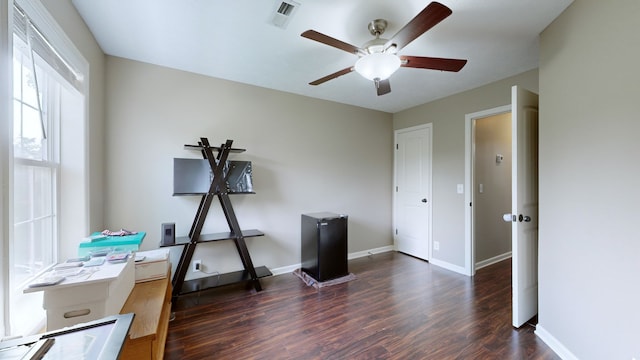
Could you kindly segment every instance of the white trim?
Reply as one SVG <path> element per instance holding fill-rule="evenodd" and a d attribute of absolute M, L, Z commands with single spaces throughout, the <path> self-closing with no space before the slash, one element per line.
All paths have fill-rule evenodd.
<path fill-rule="evenodd" d="M 464 275 L 467 275 L 466 270 L 465 268 L 460 266 L 449 263 L 441 260 L 436 259 L 432 259 L 428 262 L 431 264 L 445 269 Z"/>
<path fill-rule="evenodd" d="M 368 250 L 352 253 L 348 254 L 348 260 L 364 257 L 372 255 L 386 252 L 395 251 L 395 249 L 393 245 L 388 245 L 388 246 L 376 248 Z"/>
<path fill-rule="evenodd" d="M 497 263 L 510 258 L 512 257 L 512 252 L 510 251 L 505 253 L 504 253 L 485 260 L 476 263 L 475 266 L 475 270 L 479 270 L 480 269 Z"/>
<path fill-rule="evenodd" d="M 560 357 L 565 360 L 578 360 L 578 358 L 557 339 L 550 333 L 541 325 L 537 323 L 534 333 L 546 344 Z"/>
<path fill-rule="evenodd" d="M 289 273 L 291 273 L 297 269 L 301 269 L 301 263 L 297 263 L 297 264 L 290 265 L 282 267 L 271 269 L 270 270 L 273 276 L 278 275 Z"/>
<path fill-rule="evenodd" d="M 84 220 L 84 232 L 88 234 L 91 232 L 91 224 L 92 210 L 90 198 L 91 194 L 91 164 L 90 160 L 93 154 L 95 146 L 93 147 L 89 146 L 91 139 L 91 131 L 90 127 L 92 126 L 90 110 L 90 83 L 91 77 L 89 72 L 90 70 L 88 66 L 82 71 L 86 71 L 83 83 L 84 87 L 82 93 L 84 96 L 84 102 L 83 107 L 84 111 L 83 116 L 84 137 L 82 147 L 85 155 L 83 164 L 85 172 L 83 178 L 84 184 L 84 206 L 86 213 Z"/>
<path fill-rule="evenodd" d="M 10 129 L 11 129 L 10 121 L 0 121 L 0 240 L 0 286 L 4 289 L 9 289 L 9 268 L 8 255 L 9 241 L 12 222 L 9 218 L 9 205 L 12 201 L 10 194 L 12 146 Z M 13 2 L 6 0 L 0 0 L 0 55 L 0 84 L 11 84 L 13 79 L 12 72 L 12 56 L 10 56 L 12 47 L 12 30 Z M 12 119 L 13 113 L 13 104 L 12 97 L 13 87 L 2 85 L 0 89 L 0 119 Z M 9 319 L 9 310 L 8 303 L 4 300 L 9 297 L 4 292 L 0 299 L 0 336 L 5 336 Z"/>
<path fill-rule="evenodd" d="M 474 120 L 490 116 L 506 113 L 511 111 L 511 105 L 506 105 L 486 110 L 470 113 L 465 115 L 465 208 L 465 261 L 464 274 L 471 276 L 475 275 L 474 258 L 474 243 L 472 237 L 473 207 L 468 205 L 473 201 L 472 195 L 473 175 L 473 156 L 475 143 L 473 137 L 473 128 Z"/>
<path fill-rule="evenodd" d="M 348 260 L 364 257 L 385 252 L 394 251 L 393 245 L 386 246 L 367 250 L 366 250 L 348 254 Z M 275 268 L 270 270 L 274 276 L 289 273 L 291 273 L 297 269 L 301 268 L 301 263 Z"/>

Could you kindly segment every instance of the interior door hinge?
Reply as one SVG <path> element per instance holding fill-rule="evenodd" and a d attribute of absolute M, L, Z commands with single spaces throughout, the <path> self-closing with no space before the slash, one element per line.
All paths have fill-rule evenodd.
<path fill-rule="evenodd" d="M 398 192 L 398 186 L 395 187 L 396 192 Z"/>
<path fill-rule="evenodd" d="M 469 206 L 472 207 L 472 202 L 471 203 L 470 201 Z"/>
<path fill-rule="evenodd" d="M 396 150 L 400 149 L 399 148 L 399 146 L 397 143 L 396 145 Z"/>
<path fill-rule="evenodd" d="M 395 232 L 396 236 L 398 234 L 398 230 L 396 227 Z"/>

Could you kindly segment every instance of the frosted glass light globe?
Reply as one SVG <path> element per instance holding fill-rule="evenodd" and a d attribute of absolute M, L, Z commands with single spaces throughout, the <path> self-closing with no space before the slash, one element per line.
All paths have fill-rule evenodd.
<path fill-rule="evenodd" d="M 364 77 L 370 80 L 378 79 L 379 80 L 384 80 L 390 77 L 401 65 L 401 61 L 397 55 L 385 53 L 373 53 L 362 57 L 355 63 L 355 70 Z"/>

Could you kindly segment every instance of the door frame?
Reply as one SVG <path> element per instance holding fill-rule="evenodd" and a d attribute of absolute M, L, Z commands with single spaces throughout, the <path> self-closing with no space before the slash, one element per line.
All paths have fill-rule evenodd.
<path fill-rule="evenodd" d="M 466 275 L 471 276 L 475 275 L 475 240 L 473 236 L 473 229 L 474 209 L 472 205 L 473 199 L 473 192 L 474 176 L 473 172 L 475 147 L 475 138 L 473 135 L 475 120 L 492 116 L 511 112 L 512 108 L 510 104 L 464 115 L 465 116 L 465 206 L 465 266 L 464 270 Z"/>
<path fill-rule="evenodd" d="M 432 245 L 432 230 L 433 204 L 432 200 L 433 196 L 433 168 L 432 164 L 433 160 L 433 122 L 420 125 L 394 130 L 394 138 L 393 149 L 394 153 L 393 160 L 393 169 L 392 200 L 393 202 L 392 231 L 394 243 L 393 246 L 395 251 L 398 251 L 397 244 L 397 236 L 396 232 L 398 211 L 397 206 L 397 193 L 396 189 L 397 185 L 397 153 L 398 135 L 401 133 L 415 131 L 425 129 L 429 129 L 429 133 L 430 137 L 429 142 L 430 149 L 429 150 L 430 157 L 429 158 L 429 192 L 431 204 L 427 222 L 428 226 L 427 237 L 427 257 L 426 261 L 431 261 L 433 252 Z"/>

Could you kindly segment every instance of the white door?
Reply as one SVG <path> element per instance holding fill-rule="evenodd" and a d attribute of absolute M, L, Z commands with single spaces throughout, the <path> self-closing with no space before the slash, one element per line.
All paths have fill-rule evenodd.
<path fill-rule="evenodd" d="M 395 172 L 395 243 L 398 251 L 426 260 L 430 259 L 431 215 L 431 156 L 432 124 L 425 125 L 396 131 Z"/>
<path fill-rule="evenodd" d="M 538 252 L 538 109 L 538 95 L 514 86 L 512 90 L 512 230 L 512 285 L 513 327 L 519 327 L 538 313 Z"/>

